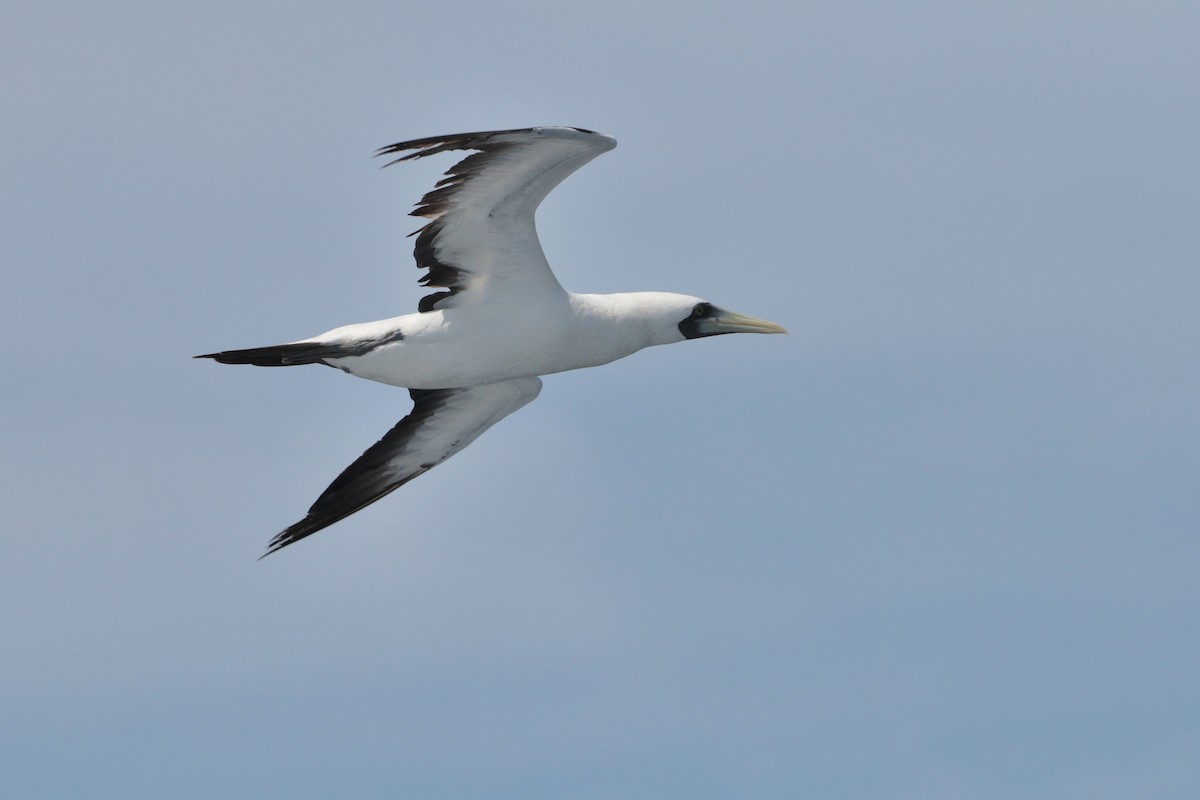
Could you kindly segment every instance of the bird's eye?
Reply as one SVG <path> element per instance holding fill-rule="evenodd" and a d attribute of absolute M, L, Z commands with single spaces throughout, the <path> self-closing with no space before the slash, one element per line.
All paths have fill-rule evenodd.
<path fill-rule="evenodd" d="M 696 305 L 693 309 L 692 315 L 695 317 L 699 317 L 703 316 L 706 312 L 706 304 L 701 303 Z"/>

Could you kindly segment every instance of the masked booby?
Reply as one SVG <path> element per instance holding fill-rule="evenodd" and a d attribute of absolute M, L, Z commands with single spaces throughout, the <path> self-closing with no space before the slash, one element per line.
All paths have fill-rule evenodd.
<path fill-rule="evenodd" d="M 540 127 L 431 137 L 397 143 L 380 149 L 376 155 L 399 156 L 384 166 L 454 150 L 475 151 L 451 167 L 411 214 L 430 221 L 414 233 L 416 266 L 427 271 L 419 282 L 442 290 L 423 297 L 415 314 L 337 328 L 317 336 L 279 345 L 196 355 L 223 363 L 274 367 L 324 363 L 356 376 L 408 389 L 414 405 L 410 413 L 331 482 L 302 519 L 272 538 L 265 556 L 319 531 L 369 505 L 462 450 L 495 423 L 533 400 L 543 387 L 539 376 L 608 363 L 650 346 L 727 333 L 786 333 L 780 325 L 724 310 L 696 296 L 668 293 L 575 294 L 562 288 L 545 259 L 535 228 L 535 211 L 545 196 L 571 173 L 617 144 L 611 137 L 576 127 Z"/>

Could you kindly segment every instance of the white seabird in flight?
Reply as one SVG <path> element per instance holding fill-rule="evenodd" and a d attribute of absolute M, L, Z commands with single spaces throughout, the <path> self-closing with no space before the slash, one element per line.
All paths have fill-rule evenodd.
<path fill-rule="evenodd" d="M 727 333 L 786 333 L 779 325 L 721 309 L 696 296 L 657 292 L 577 295 L 562 288 L 546 261 L 535 230 L 534 214 L 542 199 L 569 174 L 617 144 L 611 136 L 571 127 L 537 128 L 468 133 L 406 141 L 379 149 L 377 156 L 409 152 L 384 166 L 452 150 L 477 151 L 452 166 L 411 214 L 431 220 L 416 233 L 415 261 L 426 272 L 420 284 L 446 289 L 423 297 L 415 314 L 337 328 L 315 337 L 285 344 L 201 355 L 222 363 L 277 367 L 308 364 L 330 365 L 356 376 L 409 389 L 413 410 L 333 481 L 301 519 L 270 540 L 268 555 L 358 511 L 462 450 L 492 425 L 536 398 L 543 384 L 538 376 L 605 364 L 650 346 Z"/>

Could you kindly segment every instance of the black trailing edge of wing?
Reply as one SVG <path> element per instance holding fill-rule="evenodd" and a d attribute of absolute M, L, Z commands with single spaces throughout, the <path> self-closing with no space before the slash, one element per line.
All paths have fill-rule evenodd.
<path fill-rule="evenodd" d="M 424 195 L 410 215 L 432 220 L 413 234 L 417 236 L 413 254 L 418 268 L 429 271 L 420 281 L 422 285 L 447 289 L 421 298 L 418 306 L 419 312 L 429 312 L 463 288 L 459 280 L 469 272 L 461 267 L 441 261 L 437 254 L 437 238 L 441 230 L 439 220 L 450 209 L 457 193 L 476 176 L 488 168 L 500 154 L 521 144 L 500 139 L 506 135 L 526 133 L 537 129 L 527 128 L 455 134 L 406 141 L 380 148 L 375 156 L 406 154 L 385 163 L 385 167 L 398 163 L 454 150 L 477 150 L 450 167 L 433 189 Z M 595 132 L 575 127 L 576 131 L 590 134 Z"/>
<path fill-rule="evenodd" d="M 461 390 L 450 389 L 424 390 L 409 389 L 414 405 L 413 410 L 340 474 L 324 491 L 310 508 L 305 517 L 282 531 L 269 542 L 267 551 L 260 559 L 319 531 L 364 508 L 432 468 L 435 464 L 423 464 L 412 473 L 388 476 L 387 466 L 396 453 L 402 450 L 413 436 L 450 396 Z"/>

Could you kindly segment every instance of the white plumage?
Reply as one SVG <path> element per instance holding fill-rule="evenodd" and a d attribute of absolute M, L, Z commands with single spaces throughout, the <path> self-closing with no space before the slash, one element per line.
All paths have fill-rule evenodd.
<path fill-rule="evenodd" d="M 617 144 L 611 137 L 577 128 L 545 127 L 463 134 L 409 141 L 383 148 L 379 154 L 410 153 L 391 163 L 453 150 L 478 151 L 454 165 L 412 213 L 430 220 L 417 234 L 414 255 L 418 266 L 428 270 L 421 283 L 446 290 L 423 297 L 417 313 L 380 321 L 344 326 L 308 339 L 275 346 L 198 355 L 226 363 L 278 366 L 322 363 L 368 379 L 410 389 L 414 410 L 340 475 L 317 500 L 305 517 L 272 539 L 268 554 L 317 531 L 373 502 L 462 449 L 493 424 L 535 398 L 542 387 L 538 376 L 607 363 L 649 346 L 732 332 L 783 333 L 779 325 L 722 310 L 694 296 L 657 292 L 600 295 L 569 293 L 558 283 L 543 254 L 533 221 L 536 208 L 552 188 L 581 166 Z"/>

